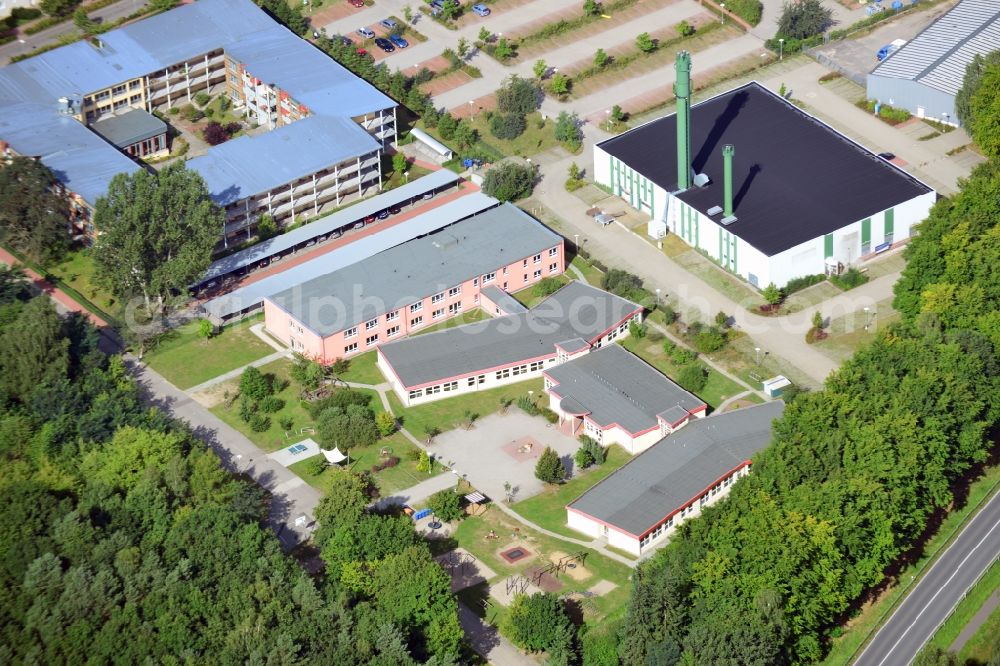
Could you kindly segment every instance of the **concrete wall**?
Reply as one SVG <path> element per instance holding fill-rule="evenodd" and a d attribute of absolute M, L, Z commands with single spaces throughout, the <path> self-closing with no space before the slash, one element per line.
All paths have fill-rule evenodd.
<path fill-rule="evenodd" d="M 917 117 L 925 117 L 955 125 L 960 124 L 955 112 L 955 96 L 914 81 L 869 74 L 867 78 L 867 97 L 893 107 L 905 109 Z"/>

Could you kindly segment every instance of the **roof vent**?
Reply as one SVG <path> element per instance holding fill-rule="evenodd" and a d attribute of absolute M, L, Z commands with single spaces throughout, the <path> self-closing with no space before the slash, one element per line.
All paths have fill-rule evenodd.
<path fill-rule="evenodd" d="M 710 180 L 708 176 L 704 173 L 700 173 L 695 175 L 693 180 L 693 184 L 698 187 L 704 187 L 709 184 Z"/>
<path fill-rule="evenodd" d="M 737 221 L 737 216 L 726 216 L 721 221 L 722 226 L 728 226 Z"/>
<path fill-rule="evenodd" d="M 707 210 L 707 216 L 714 216 L 719 214 L 723 212 L 723 208 L 717 205 L 713 206 Z"/>

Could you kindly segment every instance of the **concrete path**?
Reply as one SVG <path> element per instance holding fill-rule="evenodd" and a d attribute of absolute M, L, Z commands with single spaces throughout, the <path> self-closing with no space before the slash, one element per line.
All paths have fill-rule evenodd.
<path fill-rule="evenodd" d="M 288 347 L 280 343 L 265 332 L 263 323 L 259 323 L 250 327 L 251 332 L 265 343 L 277 351 L 286 352 L 290 351 Z"/>
<path fill-rule="evenodd" d="M 474 650 L 489 661 L 494 666 L 537 666 L 537 662 L 519 650 L 498 632 L 496 628 L 486 623 L 461 601 L 457 604 L 459 608 L 459 619 L 467 640 Z"/>
<path fill-rule="evenodd" d="M 719 407 L 712 411 L 717 412 L 724 412 L 728 406 L 734 403 L 739 400 L 743 399 L 755 392 L 748 390 L 731 397 L 722 402 Z"/>
<path fill-rule="evenodd" d="M 246 368 L 252 366 L 258 368 L 283 358 L 290 358 L 291 352 L 287 350 L 277 351 L 243 366 L 217 376 L 193 387 L 186 390 L 187 394 L 194 394 L 205 390 L 218 384 L 238 378 Z"/>
<path fill-rule="evenodd" d="M 1000 605 L 1000 589 L 996 589 L 992 594 L 983 604 L 962 630 L 958 636 L 948 649 L 952 652 L 959 653 Z"/>
<path fill-rule="evenodd" d="M 455 475 L 449 472 L 445 472 L 431 477 L 415 485 L 385 497 L 380 498 L 374 505 L 377 509 L 385 509 L 393 506 L 406 505 L 414 507 L 434 494 L 442 490 L 454 488 L 457 482 Z"/>

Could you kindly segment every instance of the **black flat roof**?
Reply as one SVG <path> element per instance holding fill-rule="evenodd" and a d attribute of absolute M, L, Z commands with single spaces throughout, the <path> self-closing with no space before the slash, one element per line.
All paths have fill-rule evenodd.
<path fill-rule="evenodd" d="M 770 257 L 814 238 L 827 234 L 933 190 L 757 83 L 752 82 L 691 107 L 692 163 L 695 173 L 704 173 L 712 180 L 705 188 L 692 187 L 678 198 L 705 214 L 711 207 L 723 205 L 723 145 L 735 145 L 733 173 L 734 213 L 738 220 L 725 228 Z M 599 144 L 601 148 L 670 193 L 677 188 L 676 119 L 674 114 L 648 123 Z M 720 222 L 721 214 L 712 217 Z"/>

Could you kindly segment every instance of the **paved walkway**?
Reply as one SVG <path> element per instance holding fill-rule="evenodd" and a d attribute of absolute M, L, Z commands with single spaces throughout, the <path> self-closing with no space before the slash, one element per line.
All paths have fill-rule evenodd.
<path fill-rule="evenodd" d="M 457 480 L 454 474 L 446 472 L 431 477 L 415 485 L 379 499 L 374 505 L 377 509 L 385 509 L 393 506 L 406 505 L 413 507 L 420 503 L 439 491 L 456 487 Z"/>
<path fill-rule="evenodd" d="M 537 662 L 521 652 L 511 643 L 507 639 L 500 635 L 496 628 L 486 623 L 461 601 L 457 604 L 459 608 L 459 619 L 467 640 L 474 650 L 485 658 L 494 666 L 537 666 Z"/>
<path fill-rule="evenodd" d="M 998 607 L 1000 607 L 1000 589 L 996 589 L 992 594 L 983 604 L 973 617 L 969 621 L 949 648 L 951 652 L 959 653 Z"/>
<path fill-rule="evenodd" d="M 201 392 L 218 384 L 235 379 L 239 378 L 245 369 L 252 366 L 258 368 L 283 358 L 290 358 L 291 352 L 287 350 L 278 351 L 222 374 L 186 390 L 189 395 Z"/>

